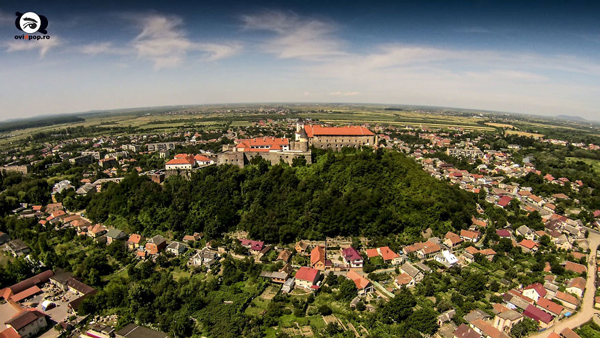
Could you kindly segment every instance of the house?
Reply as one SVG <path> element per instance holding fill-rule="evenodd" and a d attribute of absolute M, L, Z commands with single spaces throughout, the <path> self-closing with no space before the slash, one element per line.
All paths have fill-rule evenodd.
<path fill-rule="evenodd" d="M 6 326 L 15 330 L 21 338 L 28 338 L 34 336 L 47 326 L 46 314 L 33 308 L 31 309 L 23 310 L 18 314 L 5 323 Z"/>
<path fill-rule="evenodd" d="M 475 243 L 480 239 L 481 235 L 481 233 L 477 231 L 463 230 L 461 230 L 460 237 L 465 241 Z"/>
<path fill-rule="evenodd" d="M 308 244 L 303 242 L 304 241 L 300 241 L 296 243 L 295 247 L 295 251 L 300 254 L 303 255 L 307 255 L 309 246 Z"/>
<path fill-rule="evenodd" d="M 516 307 L 521 309 L 524 310 L 534 303 L 534 301 L 515 290 L 509 290 L 508 292 L 504 294 L 503 299 L 511 308 L 515 308 Z"/>
<path fill-rule="evenodd" d="M 284 283 L 281 290 L 282 293 L 290 293 L 293 289 L 295 285 L 295 281 L 294 278 L 288 278 Z"/>
<path fill-rule="evenodd" d="M 318 288 L 317 284 L 320 278 L 320 271 L 316 269 L 308 267 L 302 267 L 295 273 L 296 286 L 311 290 L 312 289 Z"/>
<path fill-rule="evenodd" d="M 187 246 L 182 243 L 174 241 L 175 242 L 170 243 L 166 248 L 166 251 L 176 256 L 177 256 L 183 253 L 187 250 Z"/>
<path fill-rule="evenodd" d="M 199 266 L 203 265 L 207 268 L 209 268 L 218 261 L 218 254 L 215 252 L 206 247 L 205 247 L 194 255 L 191 259 L 191 264 L 194 266 Z"/>
<path fill-rule="evenodd" d="M 168 334 L 158 331 L 154 330 L 131 323 L 127 325 L 118 331 L 116 333 L 116 338 L 168 338 Z"/>
<path fill-rule="evenodd" d="M 203 236 L 203 234 L 201 233 L 194 232 L 194 234 L 192 235 L 185 235 L 182 240 L 185 241 L 190 242 L 194 242 L 200 240 Z"/>
<path fill-rule="evenodd" d="M 482 336 L 481 334 L 474 329 L 469 326 L 465 324 L 461 324 L 454 332 L 453 334 L 454 338 L 481 338 Z"/>
<path fill-rule="evenodd" d="M 594 306 L 596 309 L 600 308 L 600 296 L 596 296 L 594 299 Z"/>
<path fill-rule="evenodd" d="M 522 294 L 527 297 L 533 299 L 536 303 L 541 298 L 545 297 L 547 293 L 546 289 L 539 283 L 534 283 L 524 288 Z"/>
<path fill-rule="evenodd" d="M 547 294 L 546 298 L 551 299 L 553 299 L 558 291 L 559 290 L 558 286 L 550 282 L 546 281 L 543 285 L 547 292 Z"/>
<path fill-rule="evenodd" d="M 111 244 L 113 241 L 118 240 L 124 239 L 126 236 L 126 234 L 122 231 L 118 229 L 114 228 L 112 229 L 110 229 L 106 234 L 107 240 L 107 244 Z"/>
<path fill-rule="evenodd" d="M 522 241 L 518 243 L 521 248 L 523 252 L 527 253 L 532 252 L 536 252 L 538 249 L 538 244 L 535 242 L 531 240 L 527 239 L 523 239 Z"/>
<path fill-rule="evenodd" d="M 145 246 L 146 251 L 150 254 L 154 255 L 157 254 L 167 246 L 167 243 L 165 238 L 159 235 L 157 235 L 152 238 L 148 240 Z"/>
<path fill-rule="evenodd" d="M 421 259 L 431 258 L 441 251 L 441 247 L 436 243 L 430 241 L 426 241 L 428 242 L 423 243 L 420 249 L 416 252 L 418 257 Z"/>
<path fill-rule="evenodd" d="M 0 231 L 0 245 L 1 245 L 9 241 L 10 239 L 8 235 L 8 234 L 5 233 Z"/>
<path fill-rule="evenodd" d="M 447 250 L 445 250 L 440 253 L 437 254 L 434 259 L 436 261 L 449 268 L 453 266 L 458 263 L 458 260 L 454 254 Z"/>
<path fill-rule="evenodd" d="M 415 279 L 414 279 L 409 275 L 405 272 L 403 272 L 395 278 L 394 283 L 397 288 L 400 288 L 404 286 L 407 287 L 412 287 L 416 285 Z"/>
<path fill-rule="evenodd" d="M 444 238 L 445 238 L 443 243 L 449 248 L 453 248 L 462 244 L 463 240 L 459 235 L 452 232 L 447 232 Z"/>
<path fill-rule="evenodd" d="M 504 208 L 508 206 L 512 199 L 510 196 L 506 196 L 506 195 L 500 198 L 497 203 L 500 207 Z"/>
<path fill-rule="evenodd" d="M 580 301 L 574 296 L 560 291 L 556 291 L 555 299 L 559 300 L 565 307 L 573 310 L 577 309 L 580 304 Z"/>
<path fill-rule="evenodd" d="M 288 249 L 284 249 L 278 254 L 277 261 L 282 261 L 286 263 L 289 262 L 290 259 L 292 254 Z"/>
<path fill-rule="evenodd" d="M 447 310 L 447 311 L 439 315 L 437 319 L 438 326 L 440 326 L 441 327 L 444 323 L 449 322 L 450 322 L 456 313 L 457 312 L 453 309 L 449 310 Z"/>
<path fill-rule="evenodd" d="M 580 264 L 568 261 L 563 264 L 565 264 L 564 268 L 567 270 L 572 271 L 579 274 L 587 273 L 587 269 L 585 265 Z"/>
<path fill-rule="evenodd" d="M 567 285 L 566 291 L 579 297 L 583 297 L 586 281 L 583 277 L 577 277 L 570 280 Z"/>
<path fill-rule="evenodd" d="M 472 328 L 479 333 L 485 338 L 510 338 L 509 335 L 504 332 L 502 332 L 493 326 L 489 323 L 481 319 L 477 319 L 470 323 Z"/>
<path fill-rule="evenodd" d="M 266 278 L 270 279 L 271 282 L 283 284 L 288 280 L 289 274 L 285 272 L 277 272 L 263 271 L 260 273 L 260 277 Z"/>
<path fill-rule="evenodd" d="M 349 248 L 341 249 L 341 254 L 343 258 L 346 265 L 347 266 L 353 268 L 359 268 L 363 267 L 363 259 L 359 252 L 354 248 L 352 247 L 347 247 Z"/>
<path fill-rule="evenodd" d="M 421 282 L 424 277 L 424 276 L 423 272 L 418 269 L 408 262 L 406 262 L 400 267 L 400 271 L 401 273 L 405 273 L 408 275 L 414 280 L 414 284 Z"/>
<path fill-rule="evenodd" d="M 479 251 L 479 255 L 480 254 L 484 256 L 490 261 L 492 261 L 496 254 L 496 253 L 493 249 L 489 248 L 487 248 Z"/>
<path fill-rule="evenodd" d="M 264 246 L 264 242 L 262 241 L 258 241 L 246 239 L 240 239 L 240 245 L 244 247 L 255 252 L 259 252 L 263 250 Z"/>
<path fill-rule="evenodd" d="M 93 238 L 97 238 L 107 233 L 108 229 L 102 225 L 98 224 L 95 224 L 89 232 L 88 230 L 88 236 L 92 237 Z"/>
<path fill-rule="evenodd" d="M 144 237 L 138 234 L 132 234 L 129 238 L 127 242 L 127 245 L 130 250 L 134 250 L 139 248 L 145 239 Z"/>
<path fill-rule="evenodd" d="M 325 270 L 325 264 L 326 256 L 325 249 L 324 247 L 319 245 L 319 246 L 314 247 L 310 254 L 311 258 L 311 267 L 320 270 Z"/>
<path fill-rule="evenodd" d="M 30 253 L 30 248 L 24 242 L 19 239 L 9 241 L 6 245 L 6 250 L 8 250 L 15 257 Z"/>
<path fill-rule="evenodd" d="M 379 253 L 385 262 L 391 263 L 393 265 L 398 265 L 402 263 L 402 258 L 396 253 L 389 248 L 390 247 L 384 246 L 386 247 L 381 247 L 377 249 Z"/>
<path fill-rule="evenodd" d="M 568 251 L 572 250 L 573 247 L 568 237 L 564 234 L 559 234 L 559 236 L 555 237 L 552 238 L 552 242 L 555 244 L 558 249 L 562 249 Z"/>
<path fill-rule="evenodd" d="M 525 225 L 522 225 L 516 229 L 517 236 L 518 235 L 519 235 L 529 240 L 534 240 L 535 238 L 535 232 Z"/>
<path fill-rule="evenodd" d="M 523 313 L 523 315 L 534 320 L 539 324 L 540 328 L 544 329 L 550 327 L 554 321 L 554 317 L 548 313 L 538 308 L 533 305 L 529 305 Z"/>
<path fill-rule="evenodd" d="M 490 315 L 484 311 L 478 308 L 474 310 L 473 310 L 466 315 L 465 314 L 464 319 L 467 323 L 471 323 L 474 321 L 479 319 L 486 320 L 490 317 Z"/>
<path fill-rule="evenodd" d="M 67 284 L 68 290 L 77 295 L 82 296 L 93 294 L 95 294 L 97 291 L 93 288 L 76 279 L 70 276 L 67 280 Z"/>
<path fill-rule="evenodd" d="M 565 338 L 582 338 L 578 334 L 574 332 L 571 328 L 567 327 L 561 331 L 560 336 L 560 337 Z"/>
<path fill-rule="evenodd" d="M 512 329 L 512 327 L 523 320 L 523 315 L 516 311 L 509 309 L 499 313 L 494 317 L 493 326 L 501 331 L 508 332 Z"/>
<path fill-rule="evenodd" d="M 370 293 L 374 291 L 374 288 L 370 281 L 360 275 L 356 272 L 352 270 L 350 270 L 346 276 L 346 277 L 354 282 L 357 288 L 359 296 L 360 295 L 364 295 Z"/>
<path fill-rule="evenodd" d="M 560 305 L 545 298 L 540 298 L 537 303 L 537 307 L 556 317 L 557 317 L 561 314 L 564 309 L 564 307 Z"/>

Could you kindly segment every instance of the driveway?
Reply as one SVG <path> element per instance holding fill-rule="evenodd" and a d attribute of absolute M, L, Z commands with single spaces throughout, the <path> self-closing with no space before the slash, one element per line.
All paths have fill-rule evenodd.
<path fill-rule="evenodd" d="M 595 284 L 596 274 L 596 251 L 600 243 L 600 234 L 595 230 L 587 228 L 589 231 L 588 239 L 590 251 L 590 257 L 588 263 L 588 277 L 586 283 L 586 288 L 582 304 L 578 312 L 570 318 L 560 321 L 553 327 L 543 332 L 532 335 L 530 337 L 541 338 L 548 337 L 553 331 L 559 334 L 563 329 L 568 328 L 574 329 L 590 321 L 595 313 L 600 313 L 600 311 L 594 308 L 594 298 L 596 290 Z"/>

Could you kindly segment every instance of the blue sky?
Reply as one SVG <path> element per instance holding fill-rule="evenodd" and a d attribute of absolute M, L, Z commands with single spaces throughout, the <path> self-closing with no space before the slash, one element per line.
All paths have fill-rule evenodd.
<path fill-rule="evenodd" d="M 252 2 L 204 1 L 193 2 L 133 1 L 126 4 L 108 4 L 104 2 L 1 2 L 0 10 L 0 119 L 95 110 L 164 105 L 251 102 L 349 102 L 446 106 L 547 115 L 573 115 L 600 121 L 600 92 L 600 5 L 590 1 L 420 1 L 391 3 L 305 0 Z M 22 35 L 14 26 L 15 12 L 31 11 L 47 16 L 49 41 L 15 41 L 15 35 Z"/>

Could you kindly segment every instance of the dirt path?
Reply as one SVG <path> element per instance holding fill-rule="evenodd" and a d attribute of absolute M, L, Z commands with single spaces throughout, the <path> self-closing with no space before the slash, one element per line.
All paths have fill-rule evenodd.
<path fill-rule="evenodd" d="M 555 326 L 543 332 L 532 335 L 529 337 L 536 338 L 544 338 L 549 336 L 551 332 L 555 332 L 559 334 L 564 329 L 568 327 L 574 329 L 589 321 L 595 313 L 600 313 L 599 310 L 594 309 L 594 300 L 596 288 L 595 286 L 596 272 L 596 252 L 597 248 L 600 244 L 600 234 L 594 230 L 589 229 L 589 234 L 588 239 L 590 251 L 590 257 L 588 263 L 588 277 L 586 283 L 586 288 L 582 304 L 578 313 L 567 319 L 559 321 Z"/>

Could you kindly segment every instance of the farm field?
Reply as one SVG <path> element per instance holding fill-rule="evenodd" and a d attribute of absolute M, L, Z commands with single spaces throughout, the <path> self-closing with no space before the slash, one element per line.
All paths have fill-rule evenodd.
<path fill-rule="evenodd" d="M 510 130 L 506 130 L 506 134 L 515 134 L 515 135 L 528 137 L 541 138 L 545 136 L 546 135 L 536 133 L 532 133 L 521 131 Z"/>
<path fill-rule="evenodd" d="M 576 161 L 581 161 L 589 165 L 591 165 L 594 170 L 595 171 L 600 173 L 600 160 L 596 160 L 587 158 L 567 157 L 566 160 L 569 163 L 578 162 Z"/>

